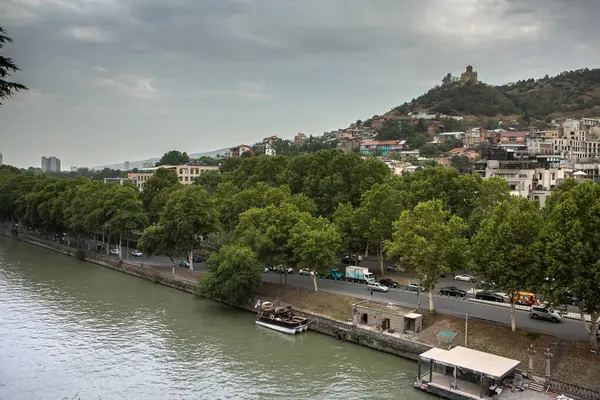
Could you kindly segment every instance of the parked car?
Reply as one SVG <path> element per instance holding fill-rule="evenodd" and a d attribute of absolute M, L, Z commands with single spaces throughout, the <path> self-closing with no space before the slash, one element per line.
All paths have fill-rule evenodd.
<path fill-rule="evenodd" d="M 550 321 L 554 322 L 558 322 L 562 321 L 562 317 L 559 313 L 554 310 L 547 308 L 543 306 L 532 306 L 529 312 L 530 317 L 533 319 L 541 319 Z"/>
<path fill-rule="evenodd" d="M 481 291 L 476 293 L 476 296 L 475 294 L 476 299 L 484 300 L 498 302 L 502 302 L 502 304 L 505 300 L 504 297 L 496 293 L 489 291 Z"/>
<path fill-rule="evenodd" d="M 264 272 L 267 273 L 267 272 L 271 271 L 266 265 L 264 268 Z"/>
<path fill-rule="evenodd" d="M 390 288 L 398 288 L 402 286 L 397 282 L 391 279 L 386 279 L 388 278 L 379 280 L 379 284 L 380 283 Z"/>
<path fill-rule="evenodd" d="M 306 268 L 303 268 L 298 271 L 299 275 L 308 276 L 314 276 L 314 271 L 311 270 Z"/>
<path fill-rule="evenodd" d="M 357 265 L 362 261 L 362 257 L 353 255 L 348 255 L 343 258 L 342 258 L 341 262 L 346 265 Z"/>
<path fill-rule="evenodd" d="M 136 249 L 134 250 L 133 250 L 131 254 L 135 257 L 142 257 L 143 255 L 144 254 L 140 251 Z"/>
<path fill-rule="evenodd" d="M 414 282 L 409 282 L 407 286 L 409 291 L 419 291 L 423 292 L 424 290 L 424 288 L 419 285 L 421 284 Z"/>
<path fill-rule="evenodd" d="M 470 282 L 474 282 L 475 280 L 475 279 L 472 275 L 464 274 L 459 274 L 461 275 L 456 275 L 454 279 L 460 281 Z"/>
<path fill-rule="evenodd" d="M 282 273 L 292 274 L 294 272 L 293 268 L 289 267 L 285 267 L 281 265 L 277 266 L 276 265 L 273 269 L 272 267 L 272 271 Z"/>
<path fill-rule="evenodd" d="M 110 250 L 110 254 L 113 255 L 119 255 L 120 253 L 119 249 L 118 248 L 114 248 Z"/>
<path fill-rule="evenodd" d="M 440 272 L 439 277 L 444 278 L 446 277 L 446 272 L 442 272 L 444 271 Z"/>
<path fill-rule="evenodd" d="M 179 264 L 179 267 L 189 268 L 190 266 L 189 262 L 186 260 L 182 260 L 184 259 L 180 260 L 178 266 Z"/>
<path fill-rule="evenodd" d="M 495 282 L 482 280 L 482 281 L 477 282 L 476 287 L 485 290 L 493 290 L 496 286 Z"/>
<path fill-rule="evenodd" d="M 384 285 L 379 282 L 369 282 L 367 285 L 367 289 L 372 291 L 387 292 L 389 291 L 389 287 L 388 287 Z"/>
<path fill-rule="evenodd" d="M 198 255 L 194 255 L 193 258 L 193 262 L 197 263 L 201 263 L 205 261 L 206 260 L 202 257 Z"/>
<path fill-rule="evenodd" d="M 461 297 L 465 297 L 467 293 L 467 292 L 458 288 L 454 287 L 445 287 L 440 289 L 440 294 L 444 296 Z"/>

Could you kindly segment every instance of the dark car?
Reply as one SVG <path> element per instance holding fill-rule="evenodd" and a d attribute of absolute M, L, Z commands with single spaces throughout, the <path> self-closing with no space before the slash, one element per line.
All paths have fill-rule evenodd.
<path fill-rule="evenodd" d="M 379 280 L 380 283 L 390 288 L 398 288 L 402 286 L 397 282 L 391 279 L 386 279 L 388 278 Z"/>
<path fill-rule="evenodd" d="M 461 297 L 465 297 L 467 293 L 467 292 L 456 287 L 445 287 L 440 289 L 440 294 L 444 296 Z"/>
<path fill-rule="evenodd" d="M 358 265 L 360 262 L 360 258 L 354 255 L 349 255 L 351 256 L 346 256 L 340 261 L 344 264 L 349 265 Z"/>
<path fill-rule="evenodd" d="M 193 262 L 197 263 L 201 263 L 205 261 L 206 260 L 202 257 L 197 255 L 194 255 L 193 258 Z"/>
<path fill-rule="evenodd" d="M 476 293 L 476 299 L 483 300 L 498 302 L 502 302 L 502 304 L 505 300 L 504 297 L 496 293 L 488 291 L 481 291 Z"/>

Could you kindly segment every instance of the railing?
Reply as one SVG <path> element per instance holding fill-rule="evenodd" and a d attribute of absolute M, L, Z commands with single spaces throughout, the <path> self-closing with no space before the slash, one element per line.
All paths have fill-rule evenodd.
<path fill-rule="evenodd" d="M 341 329 L 349 331 L 353 330 L 354 325 L 349 324 L 339 321 L 324 317 L 318 316 L 314 314 L 298 310 L 294 310 L 294 313 L 299 316 L 306 318 L 313 322 L 321 323 Z"/>
<path fill-rule="evenodd" d="M 546 382 L 546 386 L 552 391 L 563 393 L 569 395 L 573 395 L 586 400 L 600 400 L 600 391 L 597 390 L 580 387 L 572 384 L 554 380 L 549 378 Z"/>

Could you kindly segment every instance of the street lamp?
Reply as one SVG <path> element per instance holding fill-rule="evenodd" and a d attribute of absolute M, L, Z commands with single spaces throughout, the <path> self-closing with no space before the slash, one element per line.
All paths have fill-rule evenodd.
<path fill-rule="evenodd" d="M 528 356 L 528 362 L 529 360 L 528 368 L 530 375 L 533 375 L 533 359 L 536 353 L 536 351 L 532 343 L 527 350 Z"/>
<path fill-rule="evenodd" d="M 551 349 L 547 348 L 544 353 L 544 355 L 546 359 L 546 378 L 549 379 L 551 375 L 551 361 L 553 357 L 553 355 L 550 350 Z"/>

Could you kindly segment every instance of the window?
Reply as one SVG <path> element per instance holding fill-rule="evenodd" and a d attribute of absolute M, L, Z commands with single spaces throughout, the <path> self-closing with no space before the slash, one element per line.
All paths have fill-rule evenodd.
<path fill-rule="evenodd" d="M 181 176 L 179 176 L 179 181 L 183 181 L 183 177 Z"/>
<path fill-rule="evenodd" d="M 185 176 L 184 179 L 186 182 L 189 181 L 189 177 L 187 176 Z"/>
<path fill-rule="evenodd" d="M 183 168 L 180 168 L 179 170 L 179 174 L 183 174 Z"/>
<path fill-rule="evenodd" d="M 551 175 L 551 180 L 555 180 L 556 176 L 555 172 L 554 174 L 553 172 Z"/>

